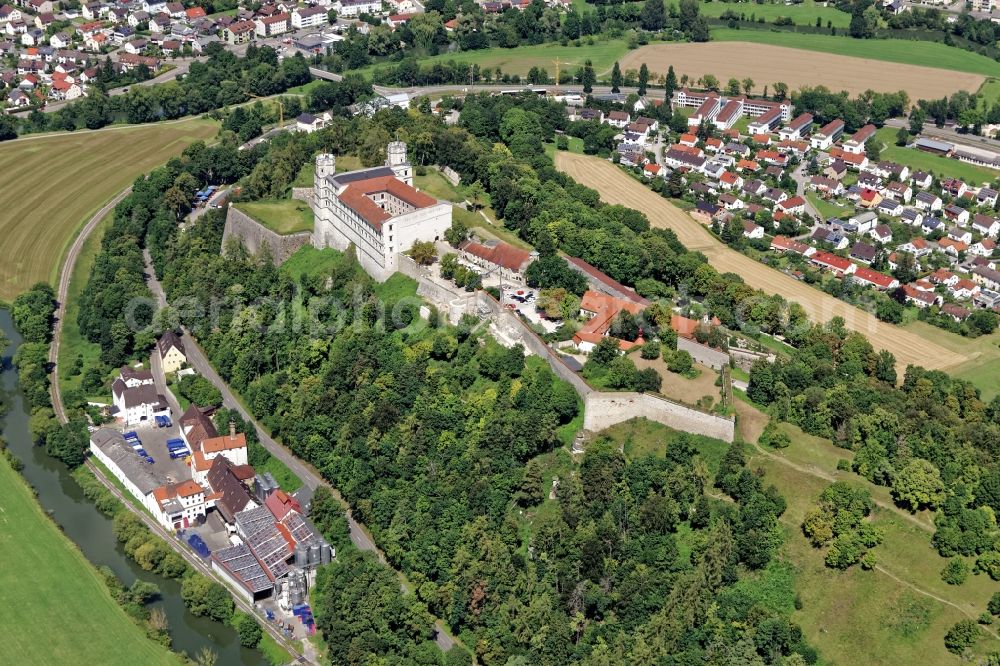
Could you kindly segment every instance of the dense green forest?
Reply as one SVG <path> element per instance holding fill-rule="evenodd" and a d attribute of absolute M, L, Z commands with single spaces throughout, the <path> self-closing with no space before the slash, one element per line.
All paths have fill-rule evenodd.
<path fill-rule="evenodd" d="M 637 236 L 669 253 L 669 288 L 705 265 L 668 234 L 650 232 L 644 217 L 621 207 L 599 206 L 595 193 L 566 181 L 548 165 L 542 185 L 531 165 L 462 128 L 447 128 L 435 117 L 392 110 L 368 119 L 339 120 L 315 135 L 287 136 L 226 159 L 227 144 L 190 147 L 181 158 L 137 181 L 132 195 L 119 206 L 88 286 L 79 321 L 86 335 L 101 344 L 108 365 L 146 349 L 156 328 L 178 319 L 197 336 L 215 365 L 274 434 L 323 473 L 370 528 L 390 562 L 408 575 L 416 594 L 394 600 L 390 572 L 364 556 L 345 553 L 316 605 L 317 617 L 336 661 L 361 661 L 372 655 L 392 654 L 426 663 L 469 663 L 461 650 L 443 656 L 427 647 L 429 612 L 443 619 L 483 663 L 649 663 L 663 660 L 762 663 L 817 659 L 798 628 L 788 622 L 789 605 L 759 597 L 741 580 L 770 564 L 782 537 L 777 520 L 785 502 L 746 467 L 742 449 L 735 445 L 713 471 L 686 435 L 670 441 L 666 457 L 627 458 L 609 440 L 592 443 L 578 468 L 561 480 L 553 502 L 543 461 L 562 445 L 563 430 L 579 411 L 577 396 L 543 362 L 498 345 L 470 320 L 446 327 L 435 313 L 421 322 L 414 303 L 384 303 L 386 294 L 361 271 L 351 254 L 335 256 L 314 271 L 295 276 L 233 246 L 220 256 L 224 216 L 213 210 L 183 233 L 176 224 L 189 177 L 199 186 L 224 179 L 214 162 L 233 165 L 224 176 L 263 189 L 277 186 L 273 173 L 294 173 L 314 151 L 357 152 L 367 163 L 378 163 L 388 135 L 409 139 L 414 161 L 452 164 L 468 175 L 495 176 L 495 204 L 528 235 L 536 232 L 528 220 L 545 212 L 537 196 L 520 196 L 521 176 L 533 177 L 538 188 L 568 201 L 591 202 L 579 231 L 566 225 L 557 239 L 573 236 L 585 250 L 589 233 L 625 256 L 603 253 L 630 275 L 668 276 L 636 261 Z M 208 304 L 222 297 L 240 307 L 222 307 L 216 319 L 208 308 L 184 307 L 143 317 L 158 325 L 140 334 L 121 330 L 122 313 L 106 307 L 120 292 L 141 295 L 141 245 L 149 245 L 171 302 Z M 515 152 L 531 149 L 521 127 L 534 128 L 538 113 L 485 110 Z M 289 326 L 292 313 L 310 312 L 309 326 Z M 346 566 L 369 585 L 347 584 Z M 714 483 L 731 501 L 715 499 Z M 626 229 L 631 246 L 614 238 Z"/>

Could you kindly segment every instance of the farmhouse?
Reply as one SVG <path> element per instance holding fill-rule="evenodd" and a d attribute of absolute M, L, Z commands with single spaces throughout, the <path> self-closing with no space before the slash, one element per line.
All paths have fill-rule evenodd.
<path fill-rule="evenodd" d="M 315 186 L 315 225 L 312 241 L 316 248 L 332 247 L 343 250 L 353 243 L 361 266 L 377 280 L 383 281 L 397 271 L 399 254 L 406 252 L 419 240 L 438 241 L 452 225 L 452 205 L 438 201 L 412 187 L 412 168 L 407 158 L 406 143 L 396 141 L 388 144 L 386 166 L 338 174 L 335 169 L 335 156 L 322 153 L 316 157 Z"/>

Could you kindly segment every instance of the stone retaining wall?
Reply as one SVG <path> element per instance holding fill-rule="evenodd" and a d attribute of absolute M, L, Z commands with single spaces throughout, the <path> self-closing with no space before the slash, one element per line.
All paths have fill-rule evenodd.
<path fill-rule="evenodd" d="M 701 412 L 654 395 L 628 392 L 592 392 L 585 397 L 584 429 L 591 432 L 598 432 L 619 423 L 635 418 L 643 417 L 681 431 L 707 436 L 729 442 L 733 442 L 735 431 L 735 420 Z"/>
<path fill-rule="evenodd" d="M 250 253 L 256 255 L 263 251 L 267 246 L 275 265 L 280 265 L 299 249 L 311 243 L 311 232 L 302 232 L 286 235 L 281 235 L 269 229 L 235 207 L 230 205 L 228 209 L 223 238 L 223 248 L 231 238 L 239 240 Z"/>

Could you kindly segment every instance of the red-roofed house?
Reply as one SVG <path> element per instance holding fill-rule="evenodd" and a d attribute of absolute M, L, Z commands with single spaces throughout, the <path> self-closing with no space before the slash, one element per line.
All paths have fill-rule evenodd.
<path fill-rule="evenodd" d="M 817 252 L 813 247 L 799 242 L 785 236 L 777 235 L 771 240 L 770 249 L 779 252 L 791 252 L 808 257 L 813 255 Z"/>
<path fill-rule="evenodd" d="M 492 241 L 485 243 L 481 243 L 468 239 L 459 246 L 463 257 L 474 264 L 484 267 L 490 272 L 500 270 L 504 278 L 519 282 L 523 282 L 523 272 L 534 259 L 529 252 L 501 241 Z"/>
<path fill-rule="evenodd" d="M 858 267 L 851 276 L 851 279 L 865 286 L 870 285 L 875 287 L 880 290 L 896 289 L 899 285 L 899 281 L 892 277 L 866 267 Z"/>
<path fill-rule="evenodd" d="M 573 337 L 574 342 L 579 350 L 588 353 L 605 337 L 610 335 L 610 330 L 616 316 L 624 309 L 636 316 L 644 310 L 645 306 L 631 300 L 623 299 L 594 291 L 588 290 L 584 294 L 581 300 L 580 315 L 589 319 Z M 642 344 L 641 330 L 640 337 L 634 342 L 626 340 L 619 340 L 619 345 L 622 350 L 627 350 L 638 344 Z"/>
<path fill-rule="evenodd" d="M 795 215 L 803 213 L 805 209 L 805 201 L 800 195 L 795 195 L 778 203 L 776 208 L 788 214 Z"/>
<path fill-rule="evenodd" d="M 815 265 L 823 269 L 833 271 L 841 275 L 849 275 L 855 272 L 857 266 L 847 259 L 831 253 L 823 251 L 817 251 L 811 256 L 810 261 Z"/>

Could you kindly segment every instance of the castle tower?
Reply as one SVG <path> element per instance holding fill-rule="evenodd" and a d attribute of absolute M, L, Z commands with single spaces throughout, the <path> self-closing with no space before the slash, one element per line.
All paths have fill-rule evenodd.
<path fill-rule="evenodd" d="M 313 196 L 314 225 L 313 236 L 313 245 L 319 248 L 332 246 L 333 242 L 330 236 L 332 210 L 333 189 L 327 179 L 336 173 L 336 159 L 334 155 L 324 153 L 316 156 L 315 165 Z"/>
<path fill-rule="evenodd" d="M 315 178 L 319 180 L 335 174 L 336 170 L 336 157 L 331 154 L 318 154 L 315 161 L 316 168 L 315 171 Z"/>
<path fill-rule="evenodd" d="M 386 166 L 391 168 L 395 174 L 396 178 L 412 186 L 412 169 L 407 157 L 407 146 L 405 142 L 399 141 L 389 142 L 387 149 L 387 155 Z"/>

